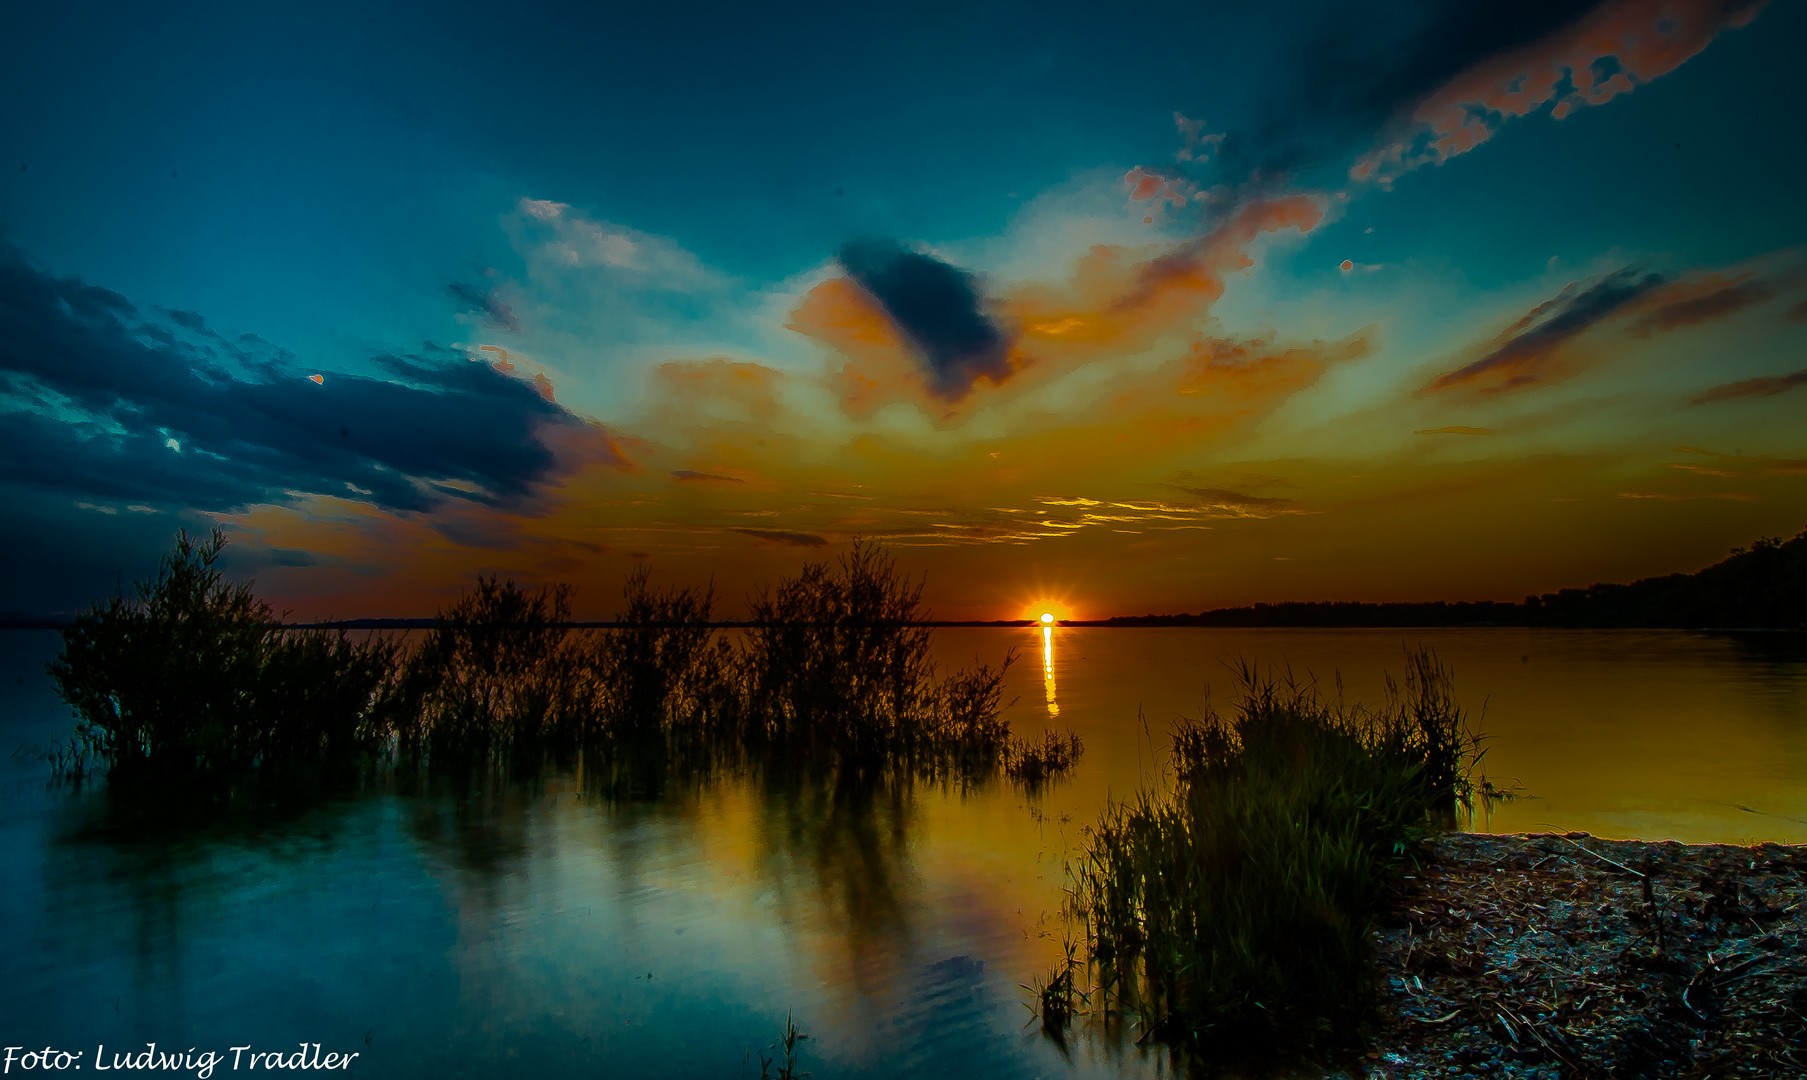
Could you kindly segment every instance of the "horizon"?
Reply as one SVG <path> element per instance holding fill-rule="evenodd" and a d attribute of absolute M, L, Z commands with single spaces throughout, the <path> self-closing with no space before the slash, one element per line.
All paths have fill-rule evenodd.
<path fill-rule="evenodd" d="M 1795 534 L 1807 518 L 1807 215 L 1796 193 L 1807 149 L 1784 133 L 1799 106 L 1788 63 L 1807 30 L 1802 5 L 1611 0 L 1477 12 L 1449 3 L 1370 11 L 1314 2 L 1240 13 L 1174 7 L 1112 23 L 1078 6 L 617 13 L 538 4 L 528 17 L 438 7 L 28 11 L 6 45 L 0 197 L 0 378 L 6 412 L 3 612 L 69 613 L 152 571 L 178 528 L 228 530 L 230 571 L 298 620 L 428 617 L 480 574 L 577 584 L 576 618 L 606 620 L 628 569 L 649 564 L 656 585 L 714 585 L 730 622 L 750 589 L 867 538 L 884 542 L 942 621 L 1062 620 L 1304 602 L 1491 602 L 1702 569 L 1757 537 Z"/>

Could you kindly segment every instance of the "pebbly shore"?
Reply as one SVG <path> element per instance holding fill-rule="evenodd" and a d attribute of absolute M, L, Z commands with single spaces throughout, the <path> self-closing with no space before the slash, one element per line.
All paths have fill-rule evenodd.
<path fill-rule="evenodd" d="M 1507 1078 L 1807 1077 L 1807 848 L 1770 845 L 1751 847 L 1604 840 L 1582 833 L 1516 835 L 1455 834 L 1433 839 L 1393 885 L 1377 938 L 1384 983 L 1381 1026 L 1361 1063 L 1330 1075 L 1370 1080 L 1418 1080 L 1473 1075 Z"/>

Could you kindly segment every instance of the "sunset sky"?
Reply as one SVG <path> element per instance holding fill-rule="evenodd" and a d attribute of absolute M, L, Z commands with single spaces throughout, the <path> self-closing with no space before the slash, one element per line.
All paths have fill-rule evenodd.
<path fill-rule="evenodd" d="M 1807 5 L 1799 0 L 1356 4 L 1325 2 L 1223 6 L 933 2 L 898 5 L 37 4 L 13 11 L 0 51 L 0 540 L 8 565 L 0 612 L 69 612 L 151 569 L 178 527 L 228 529 L 234 570 L 295 617 L 429 614 L 479 572 L 577 583 L 580 616 L 608 616 L 624 572 L 645 561 L 662 584 L 715 583 L 724 615 L 740 614 L 747 589 L 868 537 L 886 541 L 943 618 L 1098 617 L 1286 600 L 1495 599 L 1705 566 L 1758 536 L 1791 535 L 1807 524 L 1807 154 L 1802 134 Z"/>

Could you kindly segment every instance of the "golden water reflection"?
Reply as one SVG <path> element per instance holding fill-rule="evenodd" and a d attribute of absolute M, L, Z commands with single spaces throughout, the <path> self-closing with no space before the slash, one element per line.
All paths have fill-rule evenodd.
<path fill-rule="evenodd" d="M 1043 639 L 1044 679 L 1044 686 L 1047 709 L 1050 718 L 1057 717 L 1060 711 L 1057 703 L 1054 667 L 1053 634 L 1053 626 L 1043 625 L 1041 631 Z"/>

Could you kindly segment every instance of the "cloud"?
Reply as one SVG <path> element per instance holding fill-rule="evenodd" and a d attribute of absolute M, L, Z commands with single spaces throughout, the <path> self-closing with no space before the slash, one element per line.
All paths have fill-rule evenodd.
<path fill-rule="evenodd" d="M 1197 499 L 1199 508 L 1221 516 L 1264 519 L 1285 514 L 1305 513 L 1294 501 L 1282 498 L 1254 496 L 1227 489 L 1182 487 L 1171 485 Z"/>
<path fill-rule="evenodd" d="M 1643 336 L 1690 326 L 1732 314 L 1746 307 L 1773 299 L 1776 293 L 1769 283 L 1762 280 L 1745 280 L 1715 288 L 1698 295 L 1665 303 L 1638 319 L 1630 328 L 1632 333 Z"/>
<path fill-rule="evenodd" d="M 792 312 L 787 327 L 832 348 L 828 383 L 847 417 L 860 422 L 892 403 L 911 403 L 943 430 L 991 406 L 1019 400 L 1091 364 L 1115 365 L 1159 343 L 1178 352 L 1194 342 L 1231 276 L 1254 266 L 1251 246 L 1260 235 L 1288 230 L 1311 231 L 1323 218 L 1326 202 L 1315 195 L 1248 200 L 1203 234 L 1183 242 L 1139 246 L 1095 244 L 1073 262 L 1062 280 L 1018 282 L 999 289 L 978 312 L 978 296 L 969 279 L 933 310 L 962 310 L 987 319 L 991 331 L 979 330 L 970 337 L 995 375 L 954 383 L 958 399 L 937 391 L 919 350 L 878 297 L 850 277 L 833 277 L 812 287 Z M 1188 384 L 1177 391 L 1194 396 L 1226 379 L 1235 380 L 1273 367 L 1278 358 L 1264 357 L 1258 365 L 1210 365 L 1191 352 L 1183 360 Z M 1123 392 L 1135 396 L 1147 378 L 1139 376 Z M 1261 348 L 1259 340 L 1225 347 Z M 1177 387 L 1163 383 L 1162 393 L 1170 395 Z"/>
<path fill-rule="evenodd" d="M 954 402 L 965 396 L 980 378 L 997 384 L 1008 378 L 1012 370 L 1006 359 L 1008 341 L 983 308 L 983 299 L 973 276 L 931 256 L 908 250 L 888 240 L 868 239 L 846 244 L 837 259 L 853 280 L 878 303 L 895 326 L 914 347 L 926 367 L 928 390 L 939 398 Z"/>
<path fill-rule="evenodd" d="M 328 561 L 312 551 L 235 542 L 227 551 L 226 563 L 233 571 L 243 573 L 272 568 L 298 568 L 325 565 Z"/>
<path fill-rule="evenodd" d="M 688 482 L 714 482 L 742 484 L 746 481 L 735 477 L 685 469 L 671 470 L 670 475 L 681 481 Z"/>
<path fill-rule="evenodd" d="M 1527 46 L 1574 21 L 1587 10 L 1586 0 L 1532 0 L 1513 4 L 1411 3 L 1391 6 L 1382 18 L 1361 5 L 1328 6 L 1319 17 L 1323 30 L 1293 52 L 1294 66 L 1271 80 L 1285 91 L 1256 104 L 1256 116 L 1246 127 L 1232 132 L 1216 147 L 1220 174 L 1226 183 L 1264 185 L 1342 155 L 1468 69 L 1497 54 Z"/>
<path fill-rule="evenodd" d="M 1547 380 L 1557 350 L 1581 334 L 1664 283 L 1663 275 L 1627 266 L 1604 276 L 1584 289 L 1572 282 L 1556 297 L 1536 307 L 1507 328 L 1480 359 L 1437 377 L 1424 390 L 1434 392 L 1465 386 L 1474 386 L 1489 394 L 1519 389 Z"/>
<path fill-rule="evenodd" d="M 828 542 L 824 537 L 806 533 L 746 528 L 734 528 L 729 531 L 743 534 L 772 543 L 790 547 L 815 548 L 826 546 Z"/>
<path fill-rule="evenodd" d="M 518 501 L 564 470 L 595 461 L 626 465 L 610 435 L 547 400 L 530 384 L 450 351 L 428 348 L 423 355 L 374 357 L 375 375 L 329 371 L 315 383 L 290 355 L 249 336 L 228 340 L 195 320 L 160 320 L 112 291 L 44 273 L 11 246 L 0 248 L 0 389 L 6 414 L 0 432 L 0 479 L 94 499 L 223 510 L 310 494 L 371 503 L 392 510 L 418 512 L 452 500 L 493 505 Z"/>
<path fill-rule="evenodd" d="M 480 316 L 489 327 L 511 332 L 518 332 L 521 328 L 519 320 L 509 304 L 501 298 L 494 289 L 485 291 L 457 282 L 447 285 L 448 293 L 467 310 Z"/>
<path fill-rule="evenodd" d="M 567 268 L 591 268 L 620 272 L 664 287 L 677 288 L 713 283 L 715 278 L 694 255 L 668 239 L 609 222 L 592 219 L 565 203 L 524 198 L 517 202 L 518 221 L 524 225 L 536 259 Z"/>
<path fill-rule="evenodd" d="M 1685 494 L 1662 493 L 1619 492 L 1618 496 L 1625 499 L 1673 502 L 1708 499 L 1744 502 L 1757 501 L 1757 496 L 1749 493 L 1735 492 L 1716 492 Z"/>
<path fill-rule="evenodd" d="M 1695 396 L 1692 400 L 1693 405 L 1701 405 L 1747 397 L 1765 397 L 1777 395 L 1802 385 L 1807 385 L 1807 368 L 1784 375 L 1760 377 L 1729 383 L 1714 387 Z"/>
<path fill-rule="evenodd" d="M 1583 106 L 1598 105 L 1668 73 L 1704 49 L 1722 30 L 1747 26 L 1765 6 L 1767 0 L 1609 0 L 1574 21 L 1474 64 L 1427 95 L 1403 122 L 1351 168 L 1352 179 L 1388 183 L 1407 172 L 1427 164 L 1440 164 L 1487 141 L 1507 120 L 1522 117 L 1547 106 L 1558 121 Z M 1559 17 L 1560 5 L 1547 5 L 1543 13 Z M 1535 28 L 1535 19 L 1524 24 L 1525 29 Z"/>

